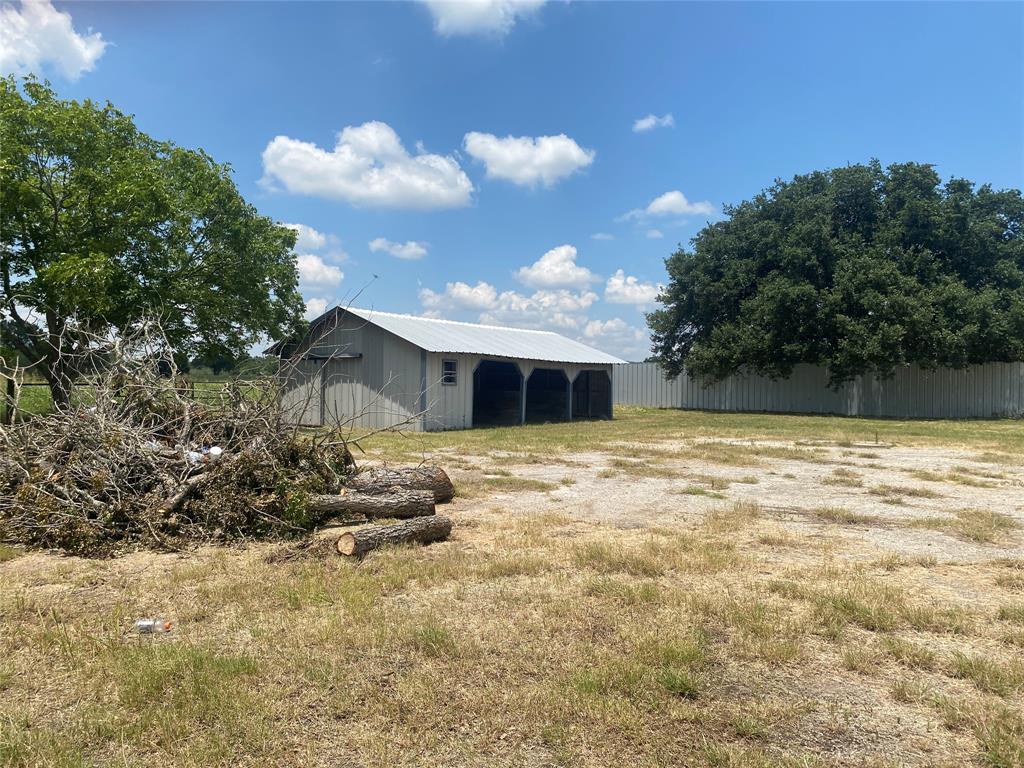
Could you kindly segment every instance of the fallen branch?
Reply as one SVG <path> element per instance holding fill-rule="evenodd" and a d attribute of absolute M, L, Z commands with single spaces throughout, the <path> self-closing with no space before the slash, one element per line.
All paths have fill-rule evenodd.
<path fill-rule="evenodd" d="M 346 487 L 367 493 L 389 493 L 394 488 L 410 490 L 427 490 L 433 493 L 435 503 L 443 503 L 451 500 L 454 495 L 454 488 L 450 479 L 442 468 L 435 466 L 420 466 L 422 467 L 396 469 L 382 468 L 365 471 L 353 476 L 346 481 Z"/>
<path fill-rule="evenodd" d="M 383 518 L 408 518 L 435 515 L 434 494 L 425 490 L 404 490 L 400 488 L 395 488 L 386 494 L 371 494 L 346 489 L 342 493 L 334 495 L 312 495 L 307 504 L 307 511 L 312 518 L 319 519 L 332 515 L 338 515 L 347 517 L 360 516 L 368 519 Z"/>
<path fill-rule="evenodd" d="M 337 541 L 336 546 L 337 551 L 340 555 L 361 557 L 380 546 L 414 542 L 425 544 L 447 539 L 452 529 L 452 521 L 446 516 L 435 516 L 415 518 L 402 523 L 384 526 L 372 526 L 343 534 Z"/>

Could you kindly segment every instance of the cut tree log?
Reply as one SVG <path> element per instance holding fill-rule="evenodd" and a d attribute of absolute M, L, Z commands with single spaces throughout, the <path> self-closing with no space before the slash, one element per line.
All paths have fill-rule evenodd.
<path fill-rule="evenodd" d="M 359 473 L 346 481 L 347 487 L 367 493 L 387 493 L 394 487 L 410 490 L 428 490 L 433 492 L 435 503 L 449 502 L 454 496 L 454 486 L 444 470 L 436 466 L 423 466 L 413 468 L 378 468 Z"/>
<path fill-rule="evenodd" d="M 337 495 L 312 495 L 306 508 L 316 516 L 323 517 L 330 515 L 353 516 L 360 516 L 371 519 L 378 518 L 409 518 L 434 515 L 435 511 L 433 492 L 425 490 L 407 490 L 395 487 L 385 494 L 374 494 L 348 489 Z"/>
<path fill-rule="evenodd" d="M 435 516 L 415 518 L 399 524 L 369 527 L 345 533 L 337 540 L 336 547 L 339 554 L 360 557 L 372 550 L 383 545 L 416 542 L 425 544 L 446 539 L 451 532 L 452 522 L 447 516 L 433 515 Z"/>

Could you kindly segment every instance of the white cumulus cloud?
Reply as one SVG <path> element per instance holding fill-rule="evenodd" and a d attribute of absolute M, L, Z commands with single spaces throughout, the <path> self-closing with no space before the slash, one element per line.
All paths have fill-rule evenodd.
<path fill-rule="evenodd" d="M 369 242 L 369 248 L 371 252 L 378 252 L 383 251 L 397 258 L 407 260 L 415 260 L 424 257 L 428 252 L 426 243 L 414 241 L 408 241 L 404 243 L 394 242 L 382 237 L 379 237 Z"/>
<path fill-rule="evenodd" d="M 573 292 L 565 289 L 549 290 L 541 289 L 528 296 L 515 291 L 504 291 L 499 294 L 492 308 L 480 315 L 480 322 L 543 330 L 554 330 L 575 335 L 586 322 L 585 312 L 598 300 L 597 294 L 588 290 Z"/>
<path fill-rule="evenodd" d="M 547 187 L 591 164 L 596 154 L 593 150 L 583 149 L 575 141 L 564 134 L 553 136 L 500 138 L 492 134 L 469 131 L 464 137 L 463 147 L 467 153 L 484 164 L 488 178 L 500 178 L 522 186 L 534 186 L 539 183 Z"/>
<path fill-rule="evenodd" d="M 660 285 L 647 282 L 640 282 L 636 276 L 627 276 L 622 269 L 618 269 L 606 282 L 604 296 L 605 300 L 610 303 L 617 304 L 650 305 L 654 303 L 661 289 Z"/>
<path fill-rule="evenodd" d="M 327 236 L 310 226 L 304 224 L 286 223 L 282 225 L 295 231 L 297 235 L 296 239 L 295 250 L 300 251 L 314 251 L 323 248 L 327 242 Z"/>
<path fill-rule="evenodd" d="M 659 118 L 653 114 L 650 114 L 645 117 L 637 119 L 634 123 L 632 130 L 637 133 L 646 132 L 661 127 L 674 127 L 675 123 L 673 115 L 669 113 Z"/>
<path fill-rule="evenodd" d="M 543 5 L 546 0 L 423 0 L 433 17 L 436 32 L 444 36 L 465 35 L 479 35 L 501 37 L 507 34 L 513 27 L 518 19 L 531 15 Z"/>
<path fill-rule="evenodd" d="M 498 294 L 494 286 L 481 280 L 473 286 L 461 281 L 447 283 L 443 292 L 436 292 L 428 288 L 424 288 L 419 291 L 419 298 L 425 309 L 442 313 L 446 310 L 460 309 L 483 310 L 489 309 L 495 306 Z"/>
<path fill-rule="evenodd" d="M 654 199 L 644 209 L 634 209 L 619 217 L 618 222 L 633 219 L 643 219 L 649 217 L 661 217 L 673 215 L 683 216 L 698 215 L 712 215 L 717 211 L 710 201 L 690 202 L 680 190 L 672 190 L 661 195 Z"/>
<path fill-rule="evenodd" d="M 674 190 L 665 193 L 652 201 L 647 207 L 646 212 L 652 215 L 709 215 L 715 212 L 714 206 L 708 200 L 694 203 L 689 201 L 681 191 Z"/>
<path fill-rule="evenodd" d="M 570 287 L 582 288 L 599 279 L 592 271 L 585 267 L 576 264 L 577 250 L 574 246 L 565 244 L 551 249 L 531 265 L 522 267 L 516 273 L 516 278 L 525 285 L 535 288 L 547 288 Z"/>
<path fill-rule="evenodd" d="M 643 330 L 629 324 L 620 318 L 616 317 L 609 320 L 592 320 L 586 323 L 582 331 L 583 340 L 601 349 L 617 355 L 627 360 L 640 360 L 648 355 L 650 347 L 650 340 L 648 334 Z"/>
<path fill-rule="evenodd" d="M 425 316 L 440 318 L 466 312 L 478 313 L 475 319 L 481 323 L 540 330 L 553 330 L 625 358 L 640 359 L 646 356 L 649 339 L 645 332 L 628 324 L 619 318 L 608 320 L 594 320 L 588 315 L 600 298 L 593 290 L 539 289 L 528 295 L 512 290 L 498 292 L 494 286 L 482 281 L 472 285 L 460 281 L 447 283 L 443 291 L 422 288 L 419 293 Z M 646 283 L 638 287 L 634 278 L 625 290 L 634 292 L 646 288 Z"/>
<path fill-rule="evenodd" d="M 454 158 L 420 151 L 415 155 L 410 155 L 393 129 L 386 123 L 373 121 L 357 126 L 348 126 L 339 133 L 334 149 L 326 150 L 312 143 L 280 135 L 271 140 L 263 151 L 264 184 L 271 187 L 279 185 L 289 192 L 345 201 L 357 206 L 430 209 L 460 207 L 470 202 L 474 186 Z"/>
<path fill-rule="evenodd" d="M 72 81 L 92 70 L 108 44 L 99 33 L 88 30 L 83 34 L 75 31 L 70 13 L 56 10 L 48 0 L 32 0 L 21 2 L 20 8 L 10 5 L 0 5 L 0 73 L 24 75 L 31 72 L 38 74 L 50 68 Z"/>
<path fill-rule="evenodd" d="M 649 239 L 659 239 L 663 238 L 663 234 L 660 230 L 652 228 L 646 231 L 645 237 Z"/>
<path fill-rule="evenodd" d="M 301 283 L 306 285 L 329 286 L 338 285 L 344 277 L 342 270 L 335 266 L 326 263 L 320 256 L 313 254 L 301 254 L 296 257 L 297 266 Z"/>
<path fill-rule="evenodd" d="M 615 236 L 611 234 L 602 232 L 598 232 L 591 235 L 591 239 L 595 240 L 604 241 L 608 241 L 615 240 Z"/>
<path fill-rule="evenodd" d="M 328 304 L 327 299 L 321 298 L 309 298 L 306 302 L 305 320 L 312 320 L 321 315 L 326 311 Z"/>

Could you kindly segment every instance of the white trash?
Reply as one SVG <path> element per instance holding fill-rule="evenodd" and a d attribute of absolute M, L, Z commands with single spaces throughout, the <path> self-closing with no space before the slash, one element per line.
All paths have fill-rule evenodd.
<path fill-rule="evenodd" d="M 150 618 L 148 619 L 140 619 L 135 622 L 136 630 L 141 634 L 165 633 L 170 631 L 173 623 L 162 618 Z"/>

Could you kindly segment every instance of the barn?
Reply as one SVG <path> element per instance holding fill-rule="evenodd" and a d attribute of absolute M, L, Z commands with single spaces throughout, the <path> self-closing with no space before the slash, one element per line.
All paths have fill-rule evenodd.
<path fill-rule="evenodd" d="M 304 339 L 280 341 L 266 351 L 283 359 L 283 399 L 295 423 L 308 426 L 341 424 L 369 428 L 386 428 L 404 424 L 407 429 L 428 431 L 612 417 L 612 367 L 622 360 L 556 333 L 459 322 L 339 306 L 314 320 Z"/>

